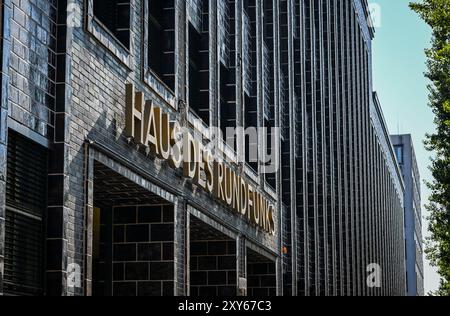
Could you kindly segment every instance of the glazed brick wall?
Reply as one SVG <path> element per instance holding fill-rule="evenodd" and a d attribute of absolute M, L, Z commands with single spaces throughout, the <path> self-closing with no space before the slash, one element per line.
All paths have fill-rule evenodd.
<path fill-rule="evenodd" d="M 56 89 L 55 85 L 56 77 L 56 36 L 57 0 L 11 0 L 11 12 L 10 29 L 11 49 L 9 59 L 9 115 L 16 121 L 42 136 L 53 139 L 54 118 L 53 114 L 55 103 Z"/>
<path fill-rule="evenodd" d="M 54 113 L 56 93 L 56 70 L 57 30 L 56 25 L 58 0 L 6 0 L 1 2 L 2 7 L 1 47 L 2 45 L 1 88 L 0 138 L 0 288 L 0 295 L 2 291 L 3 257 L 4 237 L 4 213 L 5 193 L 8 122 L 9 118 L 27 133 L 35 134 L 52 141 L 54 136 L 55 117 Z M 60 259 L 60 266 L 65 265 Z M 62 285 L 62 280 L 58 282 Z"/>
<path fill-rule="evenodd" d="M 50 163 L 55 175 L 49 176 L 49 212 L 52 216 L 52 237 L 47 242 L 50 258 L 47 277 L 50 295 L 84 295 L 84 288 L 72 288 L 67 285 L 66 266 L 73 263 L 81 266 L 84 280 L 85 226 L 86 195 L 85 180 L 85 143 L 87 139 L 106 147 L 147 173 L 149 177 L 157 178 L 178 192 L 177 212 L 185 214 L 187 202 L 232 227 L 237 227 L 253 240 L 276 252 L 278 247 L 277 238 L 263 234 L 227 209 L 182 177 L 182 172 L 171 169 L 166 163 L 152 159 L 140 152 L 123 137 L 125 104 L 125 83 L 131 82 L 149 98 L 154 99 L 171 114 L 172 118 L 182 121 L 183 113 L 164 106 L 158 95 L 167 95 L 153 79 L 144 84 L 142 47 L 146 44 L 142 41 L 142 11 L 144 0 L 131 0 L 131 43 L 128 64 L 115 56 L 118 45 L 106 32 L 100 32 L 108 45 L 101 44 L 84 26 L 85 4 L 91 5 L 93 0 L 7 0 L 3 2 L 7 14 L 6 24 L 11 24 L 11 33 L 2 40 L 2 47 L 10 52 L 2 60 L 2 104 L 0 134 L 0 176 L 6 169 L 7 109 L 11 118 L 25 128 L 54 142 L 54 154 Z M 186 76 L 184 38 L 185 0 L 175 0 L 180 23 L 176 32 L 181 47 L 176 54 L 178 80 L 174 104 L 186 99 Z M 217 113 L 217 25 L 216 17 L 212 13 L 210 25 L 211 82 L 210 99 L 213 113 Z M 75 9 L 73 13 L 81 23 L 71 28 L 65 28 L 67 2 Z M 184 240 L 180 240 L 176 252 L 178 262 L 184 263 Z M 3 206 L 0 205 L 0 237 L 3 232 Z M 179 220 L 174 230 L 182 231 L 186 224 L 185 220 Z M 179 280 L 184 280 L 184 272 L 181 265 L 176 273 Z M 211 13 L 216 11 L 217 1 L 211 1 Z M 4 177 L 0 181 L 0 193 L 4 191 Z M 0 272 L 2 263 L 1 256 L 2 238 L 0 238 Z M 177 287 L 182 294 L 184 286 L 181 282 Z M 211 121 L 216 125 L 218 119 L 216 114 Z M 243 103 L 238 99 L 238 108 Z"/>
<path fill-rule="evenodd" d="M 237 260 L 236 255 L 236 241 L 191 241 L 190 248 L 191 253 L 190 262 L 190 295 L 195 297 L 204 296 L 235 296 L 237 288 L 236 273 Z"/>
<path fill-rule="evenodd" d="M 5 229 L 5 201 L 7 169 L 7 131 L 8 103 L 7 101 L 8 97 L 7 88 L 9 80 L 8 72 L 6 71 L 8 62 L 8 54 L 4 54 L 4 50 L 9 51 L 10 45 L 9 35 L 5 31 L 9 29 L 9 21 L 8 17 L 10 14 L 10 0 L 1 1 L 3 15 L 0 16 L 0 21 L 1 25 L 0 30 L 0 56 L 2 56 L 2 60 L 0 64 L 0 97 L 1 95 L 0 104 L 0 296 L 3 292 L 4 257 Z"/>
<path fill-rule="evenodd" d="M 70 106 L 70 114 L 66 119 L 67 142 L 64 153 L 64 186 L 63 199 L 66 219 L 63 234 L 65 238 L 63 253 L 63 262 L 83 265 L 84 239 L 83 231 L 84 225 L 85 193 L 84 182 L 84 146 L 86 139 L 104 146 L 146 172 L 150 176 L 158 179 L 177 191 L 181 199 L 192 203 L 203 211 L 210 213 L 232 227 L 238 227 L 252 239 L 275 251 L 278 246 L 276 237 L 261 234 L 244 220 L 236 216 L 229 210 L 219 204 L 206 193 L 195 189 L 194 185 L 182 177 L 180 170 L 174 170 L 165 163 L 148 157 L 127 141 L 123 134 L 125 106 L 125 83 L 134 83 L 137 89 L 144 92 L 146 98 L 155 100 L 173 116 L 181 121 L 182 113 L 164 106 L 157 94 L 158 88 L 151 89 L 143 81 L 141 48 L 143 44 L 142 39 L 142 19 L 141 12 L 143 1 L 135 0 L 131 2 L 132 19 L 131 24 L 131 44 L 130 53 L 132 57 L 128 65 L 119 60 L 111 50 L 103 45 L 81 26 L 73 28 L 67 42 L 68 62 L 66 70 L 70 87 L 67 100 Z M 176 53 L 178 78 L 177 100 L 184 100 L 185 56 L 184 49 Z M 184 24 L 179 22 L 179 28 L 176 33 L 180 40 L 184 42 Z M 67 295 L 80 294 L 79 289 L 67 288 Z M 114 48 L 118 44 L 104 32 L 104 37 L 109 39 L 110 46 Z M 175 1 L 179 12 L 183 11 L 184 1 Z M 74 0 L 73 5 L 78 5 L 84 15 L 82 0 Z M 174 252 L 180 254 L 179 262 L 184 262 L 181 248 Z M 216 48 L 212 46 L 211 51 L 212 56 L 216 56 Z M 183 271 L 179 270 L 179 277 L 183 280 Z M 185 204 L 180 203 L 179 207 L 186 209 Z M 185 226 L 176 226 L 177 231 Z M 215 84 L 211 93 L 215 95 Z M 214 35 L 216 28 L 211 28 Z M 217 41 L 211 40 L 212 45 Z M 182 19 L 184 14 L 179 13 Z"/>
<path fill-rule="evenodd" d="M 2 92 L 0 167 L 0 176 L 6 168 L 6 158 L 7 109 L 11 118 L 24 128 L 25 133 L 32 132 L 49 139 L 52 150 L 49 181 L 49 222 L 52 226 L 48 233 L 47 248 L 49 252 L 47 278 L 51 295 L 84 295 L 83 288 L 68 288 L 65 268 L 74 262 L 84 269 L 87 244 L 85 239 L 87 190 L 85 185 L 86 163 L 85 143 L 87 139 L 108 148 L 148 174 L 148 178 L 156 178 L 177 191 L 178 204 L 176 212 L 185 213 L 188 202 L 230 228 L 238 228 L 250 239 L 277 253 L 278 238 L 262 233 L 182 177 L 180 171 L 171 170 L 166 163 L 146 157 L 123 137 L 124 119 L 124 84 L 131 82 L 149 98 L 153 98 L 160 105 L 158 94 L 167 95 L 155 80 L 143 80 L 144 74 L 141 67 L 146 62 L 142 53 L 145 43 L 142 39 L 142 25 L 146 18 L 142 16 L 144 0 L 131 0 L 131 43 L 128 62 L 114 55 L 119 45 L 107 33 L 100 31 L 101 43 L 85 28 L 86 7 L 92 6 L 92 0 L 4 0 L 3 5 L 8 6 L 7 25 L 11 32 L 1 46 L 11 53 L 2 55 Z M 211 0 L 210 43 L 210 100 L 213 116 L 211 121 L 215 126 L 218 122 L 217 57 L 217 35 L 221 30 L 217 28 L 217 0 Z M 176 103 L 186 100 L 185 33 L 185 0 L 174 0 L 180 22 L 176 31 L 180 46 L 176 53 L 177 65 L 177 87 L 174 98 Z M 76 9 L 72 12 L 80 23 L 66 29 L 67 4 Z M 177 254 L 177 262 L 184 263 L 184 241 L 180 237 Z M 171 109 L 163 105 L 172 117 L 181 121 L 185 113 Z M 180 216 L 175 230 L 182 232 L 186 224 L 184 217 Z M 184 273 L 180 268 L 177 273 L 178 280 L 184 280 Z M 237 108 L 242 110 L 242 101 L 238 92 Z M 2 233 L 2 209 L 0 205 L 0 237 Z M 238 78 L 237 86 L 240 90 L 243 84 Z M 239 25 L 242 18 L 238 13 L 236 19 Z M 183 284 L 178 284 L 179 292 L 183 292 Z M 0 238 L 0 272 L 2 239 Z M 236 0 L 236 6 L 240 6 L 243 0 Z M 278 227 L 278 215 L 274 224 Z M 237 52 L 241 48 L 238 41 Z M 236 34 L 239 40 L 242 34 Z"/>
<path fill-rule="evenodd" d="M 174 296 L 174 242 L 174 208 L 170 205 L 163 206 L 157 205 L 144 205 L 146 206 L 119 207 L 113 208 L 113 243 L 112 250 L 113 296 Z"/>
<path fill-rule="evenodd" d="M 248 279 L 247 290 L 249 296 L 261 297 L 268 296 L 276 296 L 276 270 L 275 263 L 249 263 L 247 269 Z"/>

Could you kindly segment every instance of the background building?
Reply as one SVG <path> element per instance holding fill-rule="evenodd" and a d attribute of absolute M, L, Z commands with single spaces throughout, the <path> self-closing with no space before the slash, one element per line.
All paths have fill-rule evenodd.
<path fill-rule="evenodd" d="M 403 184 L 378 101 L 372 94 L 371 43 L 374 33 L 368 22 L 370 21 L 367 2 L 358 0 L 307 0 L 293 2 L 292 7 L 286 0 L 285 12 L 294 14 L 280 14 L 280 23 L 282 27 L 281 49 L 287 53 L 281 54 L 282 73 L 289 84 L 285 94 L 290 101 L 285 103 L 290 107 L 284 111 L 289 121 L 289 132 L 282 148 L 283 158 L 282 191 L 285 208 L 284 217 L 283 243 L 290 250 L 284 257 L 284 293 L 304 295 L 405 295 L 403 225 Z M 380 289 L 367 287 L 367 269 L 373 262 L 382 268 L 383 278 Z"/>
<path fill-rule="evenodd" d="M 0 293 L 7 295 L 219 295 L 403 295 L 405 291 L 403 212 L 403 185 L 378 103 L 371 90 L 371 43 L 373 31 L 368 25 L 368 8 L 365 0 L 149 0 L 41 0 L 2 0 L 1 29 L 0 210 Z M 163 146 L 155 151 L 144 132 L 147 109 L 158 109 L 175 124 L 188 130 L 200 147 L 212 141 L 210 126 L 224 131 L 231 127 L 281 127 L 281 132 L 251 140 L 240 132 L 231 146 L 225 137 L 214 140 L 219 153 L 226 158 L 214 179 L 233 179 L 238 185 L 220 181 L 222 190 L 208 190 L 206 169 L 192 177 L 185 170 L 165 158 Z M 271 173 L 262 172 L 266 166 L 248 155 L 255 148 L 259 159 L 275 149 L 282 167 Z M 258 201 L 244 211 L 232 203 L 236 186 Z M 367 283 L 371 271 L 380 272 L 380 282 Z M 162 118 L 154 128 L 163 135 Z M 255 210 L 261 212 L 257 222 Z"/>
<path fill-rule="evenodd" d="M 282 201 L 285 206 L 283 240 L 290 252 L 284 256 L 284 293 L 304 295 L 405 295 L 403 225 L 403 184 L 378 101 L 372 92 L 371 62 L 373 30 L 370 23 L 367 1 L 306 0 L 293 2 L 293 7 L 285 0 L 285 11 L 294 13 L 285 15 L 281 5 L 280 23 L 284 31 L 281 37 L 281 50 L 288 52 L 281 55 L 282 74 L 293 89 L 288 89 L 285 94 L 290 98 L 289 110 L 284 110 L 289 119 L 289 133 L 283 148 Z M 367 269 L 373 262 L 383 269 L 381 288 L 371 288 L 367 286 Z"/>
<path fill-rule="evenodd" d="M 407 293 L 411 296 L 424 296 L 424 276 L 422 222 L 421 201 L 421 179 L 419 173 L 412 140 L 411 135 L 394 135 L 391 136 L 398 162 L 402 171 L 405 187 L 405 227 L 406 249 L 406 267 Z"/>

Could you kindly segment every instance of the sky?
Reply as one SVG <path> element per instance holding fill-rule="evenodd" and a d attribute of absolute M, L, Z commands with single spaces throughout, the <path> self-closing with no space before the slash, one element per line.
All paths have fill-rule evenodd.
<path fill-rule="evenodd" d="M 417 14 L 408 8 L 409 0 L 368 0 L 372 4 L 376 4 L 380 11 L 380 25 L 377 26 L 373 50 L 373 65 L 374 89 L 378 94 L 383 111 L 391 134 L 412 134 L 417 158 L 421 176 L 423 181 L 431 181 L 431 174 L 428 168 L 431 154 L 425 150 L 423 142 L 426 134 L 434 131 L 433 115 L 428 105 L 428 91 L 426 87 L 428 83 L 423 74 L 426 70 L 424 49 L 430 47 L 431 31 L 427 25 L 419 18 Z M 425 262 L 425 293 L 435 290 L 439 287 L 439 278 L 435 269 Z M 426 204 L 430 193 L 427 187 L 422 182 L 422 203 Z M 424 217 L 423 226 L 424 236 L 428 236 L 428 225 L 425 219 L 427 215 L 424 206 L 422 210 Z"/>

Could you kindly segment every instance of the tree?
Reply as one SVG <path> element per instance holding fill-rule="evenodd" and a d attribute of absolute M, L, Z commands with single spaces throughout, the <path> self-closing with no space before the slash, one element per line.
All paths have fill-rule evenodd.
<path fill-rule="evenodd" d="M 435 116 L 436 132 L 426 136 L 425 144 L 428 150 L 434 153 L 435 157 L 432 159 L 430 169 L 434 180 L 426 184 L 431 190 L 431 196 L 427 208 L 429 212 L 430 237 L 426 242 L 426 254 L 432 265 L 437 267 L 442 280 L 440 288 L 434 295 L 450 296 L 450 0 L 423 0 L 419 3 L 411 3 L 410 7 L 432 28 L 432 47 L 426 51 L 428 71 L 425 75 L 432 82 L 429 86 L 429 104 Z"/>

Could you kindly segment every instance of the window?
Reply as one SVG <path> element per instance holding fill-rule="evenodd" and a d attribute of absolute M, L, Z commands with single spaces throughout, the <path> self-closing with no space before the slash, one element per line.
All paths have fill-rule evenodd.
<path fill-rule="evenodd" d="M 209 5 L 209 0 L 200 0 L 201 10 L 201 25 L 196 27 L 191 23 L 189 23 L 189 79 L 189 107 L 206 125 L 210 124 L 209 88 Z"/>
<path fill-rule="evenodd" d="M 44 280 L 44 227 L 43 223 L 45 219 L 47 188 L 47 173 L 48 153 L 46 149 L 10 130 L 8 137 L 8 146 L 6 196 L 5 229 L 5 257 L 4 280 L 4 290 L 6 295 L 21 295 L 30 296 L 43 294 Z"/>
<path fill-rule="evenodd" d="M 149 3 L 149 21 L 148 44 L 148 51 L 149 67 L 173 92 L 175 89 L 175 10 L 173 1 L 161 0 L 151 0 Z"/>
<path fill-rule="evenodd" d="M 395 149 L 395 153 L 397 157 L 397 158 L 399 164 L 403 164 L 404 163 L 403 158 L 404 160 L 403 153 L 403 146 L 395 146 L 394 149 Z"/>
<path fill-rule="evenodd" d="M 258 140 L 256 136 L 251 134 L 251 129 L 256 131 L 257 125 L 257 117 L 256 100 L 245 95 L 244 99 L 245 113 L 245 127 L 246 131 L 245 140 L 245 156 L 246 162 L 254 171 L 258 171 Z"/>
<path fill-rule="evenodd" d="M 236 150 L 236 141 L 233 135 L 232 139 L 227 139 L 227 128 L 236 128 L 236 106 L 235 97 L 236 93 L 235 86 L 235 73 L 234 69 L 226 68 L 222 63 L 220 66 L 220 119 L 221 129 L 224 139 L 229 144 L 234 144 L 232 149 Z"/>
<path fill-rule="evenodd" d="M 275 88 L 274 84 L 275 80 L 274 55 L 274 21 L 273 0 L 264 0 L 263 5 L 264 9 L 263 22 L 263 32 L 264 36 L 263 45 L 263 56 L 264 88 L 263 96 L 264 108 L 264 126 L 267 130 L 267 135 L 265 143 L 265 147 L 266 155 L 272 155 L 272 152 L 275 147 L 274 141 L 276 136 L 272 134 L 273 130 L 275 127 Z M 272 170 L 266 170 L 265 175 L 266 182 L 274 189 L 276 189 L 276 173 L 270 171 Z M 270 161 L 269 164 L 274 162 Z"/>
<path fill-rule="evenodd" d="M 406 272 L 406 284 L 407 292 L 410 292 L 411 290 L 409 286 L 409 281 L 408 272 Z"/>
<path fill-rule="evenodd" d="M 258 106 L 257 97 L 258 93 L 257 84 L 257 55 L 256 12 L 256 0 L 244 0 L 244 7 L 243 23 L 244 27 L 244 53 L 244 88 L 245 92 L 244 101 L 244 119 L 245 129 L 254 128 L 258 128 Z M 247 164 L 255 171 L 258 171 L 258 145 L 257 140 L 246 136 L 245 143 L 245 155 Z"/>
<path fill-rule="evenodd" d="M 219 75 L 220 85 L 220 126 L 225 141 L 229 144 L 234 144 L 231 149 L 236 150 L 236 140 L 234 136 L 227 140 L 227 128 L 236 128 L 236 60 L 235 37 L 235 3 L 231 0 L 224 0 L 220 2 L 218 9 L 219 11 L 219 46 L 221 47 L 220 52 L 220 71 Z"/>
<path fill-rule="evenodd" d="M 130 44 L 130 0 L 107 0 L 109 1 L 101 0 L 93 0 L 94 17 L 122 44 L 129 50 Z"/>

